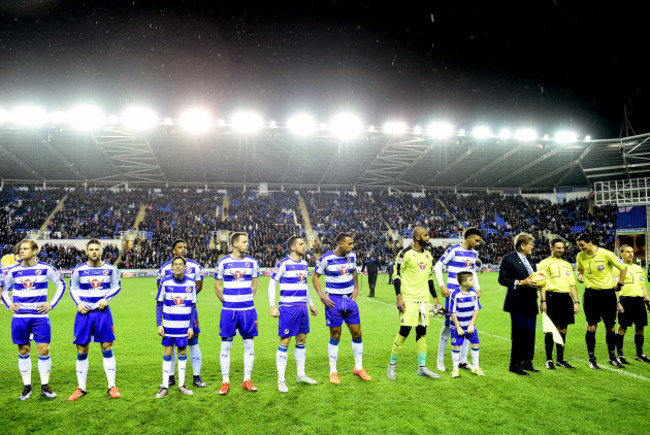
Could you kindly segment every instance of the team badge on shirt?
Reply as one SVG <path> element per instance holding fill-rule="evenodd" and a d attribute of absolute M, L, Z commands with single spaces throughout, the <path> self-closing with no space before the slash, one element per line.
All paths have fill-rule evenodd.
<path fill-rule="evenodd" d="M 103 273 L 105 275 L 107 275 L 111 272 L 109 270 L 105 269 L 104 268 Z"/>
<path fill-rule="evenodd" d="M 43 272 L 39 269 L 35 271 L 36 276 L 37 275 L 39 275 Z"/>
<path fill-rule="evenodd" d="M 599 265 L 598 268 L 599 271 L 603 271 L 604 269 L 604 265 Z"/>

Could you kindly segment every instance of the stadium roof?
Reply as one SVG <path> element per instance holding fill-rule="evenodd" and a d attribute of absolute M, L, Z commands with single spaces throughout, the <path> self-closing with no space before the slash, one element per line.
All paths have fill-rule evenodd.
<path fill-rule="evenodd" d="M 479 139 L 470 134 L 443 139 L 435 139 L 426 134 L 388 135 L 380 131 L 367 132 L 352 140 L 343 141 L 336 139 L 327 131 L 319 130 L 307 138 L 296 136 L 284 127 L 264 129 L 253 135 L 241 135 L 224 128 L 215 128 L 202 135 L 191 135 L 174 126 L 161 126 L 141 136 L 115 128 L 91 133 L 59 128 L 39 129 L 0 127 L 0 176 L 4 183 L 87 184 L 91 186 L 145 185 L 152 186 L 179 185 L 216 186 L 269 184 L 268 186 L 376 189 L 391 187 L 400 190 L 443 189 L 475 190 L 496 189 L 548 190 L 553 188 L 590 187 L 596 181 L 621 178 L 650 176 L 650 133 L 622 139 L 589 140 L 564 143 L 543 139 L 528 142 L 495 138 Z"/>

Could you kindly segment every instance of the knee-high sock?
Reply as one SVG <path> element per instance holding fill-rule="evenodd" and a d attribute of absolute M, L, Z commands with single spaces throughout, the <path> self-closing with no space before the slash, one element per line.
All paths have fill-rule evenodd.
<path fill-rule="evenodd" d="M 616 344 L 616 334 L 612 331 L 607 330 L 609 331 L 606 331 L 606 342 L 608 349 L 609 354 L 611 359 L 615 354 Z"/>
<path fill-rule="evenodd" d="M 296 344 L 294 350 L 294 356 L 296 361 L 297 375 L 298 377 L 306 376 L 305 371 L 306 351 L 305 344 Z"/>
<path fill-rule="evenodd" d="M 287 361 L 288 357 L 287 354 L 288 346 L 279 345 L 276 354 L 276 364 L 278 375 L 278 382 L 284 382 L 286 373 Z"/>
<path fill-rule="evenodd" d="M 178 384 L 179 388 L 185 385 L 185 381 L 187 364 L 187 355 L 179 355 L 178 360 Z"/>
<path fill-rule="evenodd" d="M 328 345 L 328 353 L 330 369 L 330 373 L 337 373 L 337 362 L 339 345 L 339 340 L 332 338 L 330 338 Z"/>
<path fill-rule="evenodd" d="M 19 355 L 18 365 L 24 385 L 31 385 L 31 381 L 32 365 L 30 357 L 30 354 L 24 355 Z"/>
<path fill-rule="evenodd" d="M 107 379 L 109 389 L 115 386 L 116 378 L 116 361 L 112 350 L 102 351 L 103 357 L 103 365 L 104 369 Z"/>
<path fill-rule="evenodd" d="M 38 368 L 41 380 L 41 385 L 46 385 L 49 383 L 49 379 L 51 370 L 51 358 L 49 354 L 46 356 L 40 356 L 39 354 Z"/>
<path fill-rule="evenodd" d="M 87 387 L 87 377 L 89 364 L 88 357 L 88 353 L 82 354 L 78 353 L 76 363 L 76 374 L 78 382 L 78 386 L 81 390 L 86 391 Z"/>
<path fill-rule="evenodd" d="M 596 338 L 595 331 L 586 331 L 585 338 L 587 348 L 588 352 L 590 358 L 594 357 Z"/>
<path fill-rule="evenodd" d="M 475 347 L 477 348 L 472 347 L 471 350 L 472 364 L 474 368 L 478 368 L 479 366 L 479 347 Z"/>
<path fill-rule="evenodd" d="M 166 388 L 169 388 L 169 376 L 172 374 L 171 369 L 171 365 L 172 357 L 170 356 L 165 356 L 164 354 L 163 358 L 162 369 L 162 386 Z"/>
<path fill-rule="evenodd" d="M 452 348 L 452 357 L 453 367 L 454 369 L 458 369 L 459 368 L 460 358 L 460 349 L 457 350 Z"/>
<path fill-rule="evenodd" d="M 247 338 L 243 340 L 244 348 L 244 381 L 251 379 L 254 363 L 254 355 L 255 357 L 254 348 L 254 342 L 253 338 Z"/>
<path fill-rule="evenodd" d="M 443 325 L 443 326 L 440 332 L 437 360 L 444 360 L 445 351 L 450 337 L 450 327 Z"/>
<path fill-rule="evenodd" d="M 616 334 L 616 346 L 617 354 L 619 355 L 623 355 L 623 351 L 624 335 L 617 333 Z"/>
<path fill-rule="evenodd" d="M 466 364 L 468 363 L 468 356 L 470 345 L 470 344 L 469 340 L 464 340 L 464 341 L 461 347 L 460 362 Z"/>
<path fill-rule="evenodd" d="M 176 361 L 177 359 L 176 347 L 174 346 L 172 350 L 171 361 L 170 372 L 170 376 L 174 376 L 175 372 Z"/>
<path fill-rule="evenodd" d="M 230 364 L 230 353 L 233 341 L 234 339 L 230 338 L 225 340 L 222 340 L 221 345 L 220 360 L 221 370 L 224 384 L 230 382 L 229 378 Z"/>
<path fill-rule="evenodd" d="M 545 342 L 546 360 L 548 361 L 552 361 L 553 359 L 553 349 L 554 345 L 553 334 L 551 333 L 546 333 L 545 336 Z"/>
<path fill-rule="evenodd" d="M 422 335 L 416 342 L 416 347 L 418 355 L 418 366 L 422 367 L 426 366 L 427 346 L 427 339 L 426 335 Z"/>
<path fill-rule="evenodd" d="M 564 333 L 560 332 L 560 334 L 563 340 L 564 345 L 556 344 L 557 358 L 558 361 L 564 361 L 564 350 L 566 346 L 566 337 L 567 333 L 565 331 Z"/>
<path fill-rule="evenodd" d="M 635 334 L 634 337 L 635 344 L 637 356 L 639 356 L 643 355 L 644 335 L 642 334 Z"/>
<path fill-rule="evenodd" d="M 355 366 L 355 370 L 361 370 L 363 367 L 362 361 L 363 353 L 363 343 L 361 338 L 356 339 L 354 337 L 352 340 L 352 348 L 354 356 Z"/>
<path fill-rule="evenodd" d="M 197 341 L 196 344 L 189 345 L 191 364 L 194 376 L 200 376 L 202 361 L 202 355 Z"/>
<path fill-rule="evenodd" d="M 396 337 L 395 337 L 392 349 L 390 361 L 390 364 L 396 364 L 396 362 L 401 352 L 402 348 L 403 345 L 406 339 L 407 338 L 399 334 L 398 333 Z"/>

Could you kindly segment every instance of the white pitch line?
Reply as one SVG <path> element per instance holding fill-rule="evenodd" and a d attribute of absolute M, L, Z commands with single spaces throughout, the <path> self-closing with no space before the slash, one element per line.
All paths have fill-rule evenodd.
<path fill-rule="evenodd" d="M 629 372 L 624 369 L 616 369 L 605 366 L 601 366 L 601 370 L 602 369 L 608 370 L 621 375 L 628 376 L 638 379 L 646 381 L 650 381 L 650 378 L 644 376 Z M 481 329 L 480 333 L 502 340 L 510 342 L 512 341 L 508 338 L 486 332 L 485 330 Z M 363 297 L 371 301 L 385 305 L 396 309 L 396 306 L 375 299 Z M 583 363 L 588 364 L 588 362 L 579 358 L 573 357 L 569 357 L 569 359 Z M 442 319 L 438 318 L 432 318 L 437 321 L 442 321 Z"/>

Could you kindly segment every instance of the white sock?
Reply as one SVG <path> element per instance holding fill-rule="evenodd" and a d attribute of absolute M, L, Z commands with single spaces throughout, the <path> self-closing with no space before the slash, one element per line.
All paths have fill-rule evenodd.
<path fill-rule="evenodd" d="M 88 353 L 81 357 L 84 359 L 79 359 L 80 354 L 79 353 L 76 362 L 76 372 L 77 376 L 78 386 L 81 390 L 86 391 L 87 387 L 87 377 L 89 365 Z"/>
<path fill-rule="evenodd" d="M 468 356 L 470 345 L 470 344 L 469 340 L 465 340 L 461 346 L 460 361 L 462 363 L 467 364 L 468 362 Z"/>
<path fill-rule="evenodd" d="M 201 367 L 202 363 L 202 355 L 198 344 L 189 346 L 190 354 L 191 364 L 193 371 L 193 376 L 200 376 Z"/>
<path fill-rule="evenodd" d="M 41 385 L 45 385 L 49 384 L 49 380 L 51 369 L 51 358 L 49 354 L 46 356 L 40 356 L 39 354 L 38 368 L 41 380 Z"/>
<path fill-rule="evenodd" d="M 474 368 L 478 368 L 479 366 L 479 348 L 475 348 L 473 346 L 471 350 L 472 364 Z"/>
<path fill-rule="evenodd" d="M 276 364 L 278 375 L 278 382 L 284 382 L 286 373 L 287 361 L 288 358 L 287 353 L 287 347 L 279 344 L 276 354 Z"/>
<path fill-rule="evenodd" d="M 170 375 L 170 376 L 174 376 L 176 363 L 177 358 L 176 347 L 173 347 L 171 358 Z"/>
<path fill-rule="evenodd" d="M 454 369 L 458 369 L 459 368 L 460 358 L 460 350 L 458 350 L 452 349 L 452 355 L 453 367 Z"/>
<path fill-rule="evenodd" d="M 24 385 L 31 385 L 31 381 L 32 365 L 30 357 L 30 354 L 23 356 L 19 355 L 18 365 Z"/>
<path fill-rule="evenodd" d="M 230 382 L 229 378 L 230 364 L 230 353 L 233 341 L 231 340 L 226 341 L 222 340 L 221 344 L 220 361 L 222 375 L 224 384 Z"/>
<path fill-rule="evenodd" d="M 179 388 L 185 385 L 185 380 L 187 364 L 187 355 L 179 355 L 178 364 L 178 380 L 177 380 Z"/>
<path fill-rule="evenodd" d="M 107 351 L 102 351 L 103 357 L 103 365 L 106 376 L 109 389 L 116 386 L 116 361 L 112 349 Z"/>
<path fill-rule="evenodd" d="M 244 381 L 250 380 L 252 374 L 254 362 L 254 342 L 253 338 L 243 339 L 244 349 Z"/>
<path fill-rule="evenodd" d="M 302 377 L 306 376 L 305 371 L 306 349 L 304 344 L 300 345 L 301 344 L 296 344 L 294 350 L 294 356 L 296 361 L 297 371 L 297 376 Z"/>
<path fill-rule="evenodd" d="M 440 332 L 438 351 L 437 359 L 444 361 L 445 354 L 447 345 L 450 337 L 450 328 L 443 325 L 443 326 Z"/>
<path fill-rule="evenodd" d="M 169 376 L 172 374 L 171 369 L 171 356 L 170 358 L 163 356 L 162 373 L 162 386 L 166 388 L 169 388 Z"/>
<path fill-rule="evenodd" d="M 361 370 L 363 367 L 362 361 L 363 351 L 363 343 L 361 339 L 359 339 L 355 341 L 357 339 L 352 339 L 352 347 L 354 356 L 355 366 L 355 370 Z"/>
<path fill-rule="evenodd" d="M 331 338 L 328 344 L 328 353 L 330 369 L 330 373 L 337 373 L 337 367 L 338 349 L 339 351 L 338 345 L 339 341 Z"/>

